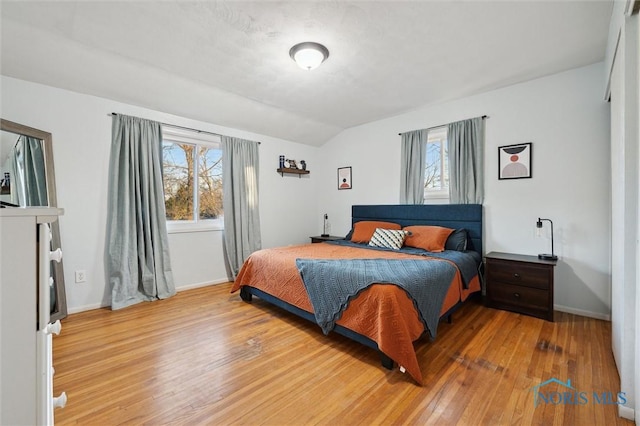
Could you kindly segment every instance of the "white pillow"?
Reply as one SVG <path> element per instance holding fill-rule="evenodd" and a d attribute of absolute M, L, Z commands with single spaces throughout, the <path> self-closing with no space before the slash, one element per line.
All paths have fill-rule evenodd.
<path fill-rule="evenodd" d="M 403 230 L 393 230 L 380 228 L 376 228 L 374 233 L 369 242 L 369 246 L 380 247 L 388 248 L 397 250 L 402 247 L 407 236 L 410 232 Z"/>

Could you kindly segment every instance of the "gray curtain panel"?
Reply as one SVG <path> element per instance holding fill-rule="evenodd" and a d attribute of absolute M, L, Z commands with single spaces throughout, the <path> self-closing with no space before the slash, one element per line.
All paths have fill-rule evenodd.
<path fill-rule="evenodd" d="M 261 239 L 258 200 L 259 143 L 232 137 L 222 136 L 223 162 L 223 182 L 224 234 L 224 241 L 228 264 L 234 280 L 243 263 L 252 252 L 261 249 Z"/>
<path fill-rule="evenodd" d="M 448 124 L 448 143 L 450 204 L 482 204 L 484 197 L 484 145 L 485 125 L 483 117 L 478 117 Z"/>
<path fill-rule="evenodd" d="M 170 261 L 162 178 L 162 139 L 160 123 L 134 117 L 114 114 L 112 125 L 112 140 L 110 161 L 107 224 L 107 245 L 106 249 L 108 278 L 112 291 L 111 308 L 115 310 L 141 302 L 167 298 L 175 294 L 175 289 Z"/>
<path fill-rule="evenodd" d="M 20 153 L 16 146 L 12 151 L 9 161 L 10 183 L 11 188 L 10 191 L 10 202 L 17 205 L 20 205 L 20 200 L 23 199 L 24 201 L 24 184 L 21 177 L 22 170 L 22 166 L 20 158 Z"/>
<path fill-rule="evenodd" d="M 12 189 L 11 190 L 12 202 L 24 206 L 48 206 L 48 200 L 46 178 L 46 173 L 42 140 L 35 138 L 22 135 L 18 139 L 12 153 L 11 168 Z"/>
<path fill-rule="evenodd" d="M 424 204 L 424 176 L 427 136 L 427 129 L 405 132 L 401 136 L 401 168 L 400 191 L 400 204 Z"/>

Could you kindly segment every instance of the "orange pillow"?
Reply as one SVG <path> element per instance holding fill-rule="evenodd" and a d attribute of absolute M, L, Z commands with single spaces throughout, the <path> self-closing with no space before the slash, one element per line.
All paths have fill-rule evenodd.
<path fill-rule="evenodd" d="M 353 232 L 351 238 L 351 242 L 362 243 L 368 243 L 375 232 L 376 228 L 380 228 L 394 230 L 400 230 L 401 226 L 395 223 L 380 221 L 361 221 L 354 224 Z"/>
<path fill-rule="evenodd" d="M 436 226 L 428 226 L 417 225 L 404 227 L 403 230 L 410 231 L 410 233 L 405 240 L 404 245 L 419 248 L 433 252 L 440 252 L 444 251 L 445 244 L 450 234 L 454 232 L 454 229 Z"/>

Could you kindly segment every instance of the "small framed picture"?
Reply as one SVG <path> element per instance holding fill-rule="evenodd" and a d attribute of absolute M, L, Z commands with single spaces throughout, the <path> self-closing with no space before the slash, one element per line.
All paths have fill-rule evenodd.
<path fill-rule="evenodd" d="M 499 180 L 511 179 L 532 178 L 532 143 L 524 143 L 498 147 L 499 155 Z"/>
<path fill-rule="evenodd" d="M 338 179 L 338 190 L 351 189 L 352 187 L 352 167 L 342 167 L 337 169 Z"/>

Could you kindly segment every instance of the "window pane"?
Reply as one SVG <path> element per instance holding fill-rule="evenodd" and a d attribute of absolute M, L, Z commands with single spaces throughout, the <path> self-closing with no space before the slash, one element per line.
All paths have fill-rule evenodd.
<path fill-rule="evenodd" d="M 441 189 L 441 145 L 438 143 L 428 143 L 427 146 L 425 173 L 425 189 Z"/>
<path fill-rule="evenodd" d="M 193 203 L 193 182 L 194 178 L 193 173 L 194 168 L 193 161 L 195 145 L 181 144 L 165 141 L 163 144 L 163 174 L 166 214 L 167 220 L 194 220 Z"/>
<path fill-rule="evenodd" d="M 442 189 L 447 190 L 448 190 L 449 186 L 449 172 L 448 149 L 448 143 L 446 139 L 445 138 L 442 142 L 442 146 L 444 147 L 443 160 L 443 166 L 442 167 L 444 171 L 442 175 L 442 179 L 443 183 Z"/>
<path fill-rule="evenodd" d="M 425 182 L 424 191 L 425 199 L 448 199 L 449 179 L 448 148 L 447 137 L 447 127 L 442 127 L 429 130 L 427 144 L 427 152 L 425 155 Z"/>
<path fill-rule="evenodd" d="M 198 158 L 199 166 L 199 194 L 199 219 L 221 219 L 223 215 L 222 169 L 222 150 L 200 146 Z"/>

